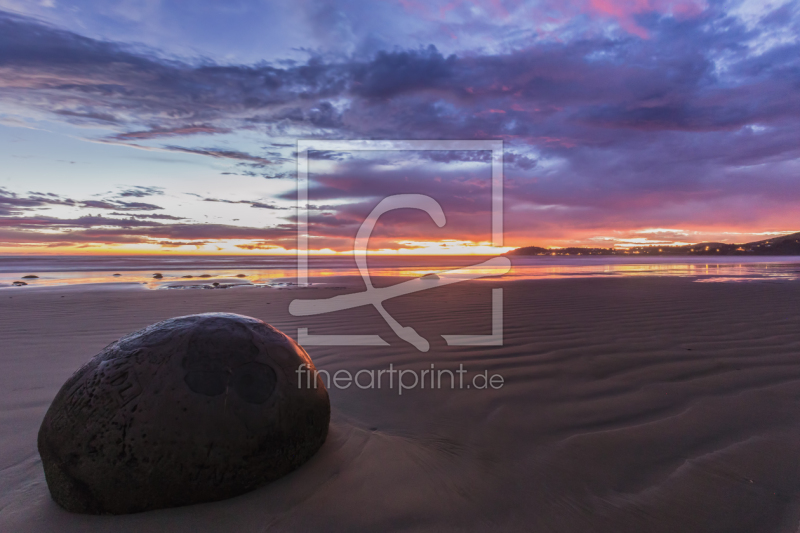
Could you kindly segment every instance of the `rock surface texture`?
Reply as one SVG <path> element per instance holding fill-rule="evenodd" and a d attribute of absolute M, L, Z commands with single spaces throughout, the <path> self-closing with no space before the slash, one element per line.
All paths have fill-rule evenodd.
<path fill-rule="evenodd" d="M 50 493 L 58 504 L 72 512 L 123 514 L 223 499 L 242 494 L 290 472 L 308 460 L 325 442 L 330 416 L 329 396 L 320 378 L 309 380 L 305 374 L 299 380 L 298 369 L 303 364 L 313 372 L 314 366 L 306 352 L 290 338 L 260 320 L 235 314 L 211 313 L 168 319 L 129 335 L 108 346 L 74 374 L 59 391 L 45 416 L 37 440 Z"/>

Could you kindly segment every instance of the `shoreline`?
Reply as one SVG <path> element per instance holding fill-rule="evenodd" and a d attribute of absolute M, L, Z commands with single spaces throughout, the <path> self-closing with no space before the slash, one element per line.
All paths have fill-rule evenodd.
<path fill-rule="evenodd" d="M 165 292 L 207 290 L 252 290 L 257 289 L 288 290 L 346 289 L 364 287 L 363 279 L 359 276 L 334 276 L 321 281 L 311 280 L 308 285 L 302 286 L 292 281 L 297 278 L 283 278 L 267 280 L 260 280 L 256 283 L 243 283 L 239 280 L 231 280 L 223 278 L 211 278 L 207 280 L 198 280 L 198 283 L 171 281 L 150 282 L 146 281 L 60 282 L 58 281 L 44 284 L 30 283 L 24 286 L 15 286 L 9 283 L 0 283 L 0 294 L 21 294 L 25 292 L 45 292 L 93 290 L 123 291 L 136 290 Z M 729 284 L 772 283 L 791 284 L 800 281 L 800 275 L 776 276 L 721 275 L 717 274 L 684 274 L 680 275 L 652 273 L 642 275 L 606 274 L 559 274 L 548 276 L 531 277 L 515 276 L 491 276 L 471 281 L 483 284 L 492 283 L 507 284 L 519 282 L 554 282 L 571 280 L 651 279 L 681 279 L 696 283 L 720 283 Z M 376 289 L 419 278 L 408 276 L 386 276 L 372 276 Z M 438 287 L 434 279 L 425 283 L 431 288 Z"/>
<path fill-rule="evenodd" d="M 592 257 L 576 258 L 553 257 L 513 258 L 511 271 L 506 273 L 488 268 L 481 269 L 482 275 L 481 281 L 495 280 L 550 279 L 600 277 L 688 277 L 703 281 L 757 281 L 763 279 L 800 280 L 800 256 L 775 256 L 745 261 L 723 257 L 712 260 L 697 258 L 611 258 Z M 120 264 L 114 269 L 107 269 L 108 265 L 83 262 L 75 270 L 64 269 L 62 265 L 27 265 L 32 268 L 11 270 L 0 258 L 0 289 L 28 289 L 39 286 L 54 286 L 100 284 L 141 284 L 150 289 L 159 289 L 168 284 L 177 285 L 193 284 L 206 285 L 216 282 L 221 284 L 242 283 L 260 286 L 278 284 L 284 287 L 296 281 L 297 271 L 294 262 L 266 268 L 253 268 L 251 264 L 222 266 L 214 263 L 183 265 L 158 264 L 144 270 L 140 265 Z M 390 262 L 370 258 L 370 275 L 384 285 L 389 279 L 406 280 L 433 274 L 447 278 L 448 272 L 474 264 L 475 258 L 462 256 L 452 261 L 438 256 L 429 263 L 417 263 L 418 258 L 391 258 Z M 311 264 L 308 277 L 312 285 L 322 285 L 330 283 L 361 283 L 361 276 L 354 264 L 338 259 L 330 263 Z M 14 283 L 24 282 L 25 286 L 13 287 Z M 32 280 L 27 278 L 32 275 L 38 276 Z M 155 273 L 162 273 L 157 279 Z"/>

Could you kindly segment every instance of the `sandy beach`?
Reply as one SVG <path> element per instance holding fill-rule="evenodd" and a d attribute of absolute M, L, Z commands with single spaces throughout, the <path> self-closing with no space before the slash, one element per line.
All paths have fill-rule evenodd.
<path fill-rule="evenodd" d="M 336 288 L 154 291 L 115 285 L 7 289 L 0 292 L 0 480 L 0 530 L 12 532 L 269 531 L 356 531 L 717 532 L 797 532 L 800 518 L 800 283 L 789 281 L 734 283 L 696 283 L 686 277 L 467 282 L 390 300 L 385 306 L 401 324 L 414 326 L 432 345 L 424 354 L 397 338 L 371 307 L 314 317 L 295 318 L 287 310 L 294 298 L 320 298 L 347 292 Z M 118 337 L 165 318 L 208 311 L 226 311 L 257 317 L 296 337 L 297 327 L 309 327 L 312 333 L 380 333 L 391 347 L 306 347 L 320 370 L 405 369 L 457 369 L 503 376 L 502 389 L 423 389 L 329 388 L 333 411 L 329 439 L 313 459 L 291 475 L 253 492 L 227 501 L 124 516 L 85 516 L 64 512 L 50 499 L 36 447 L 36 434 L 47 407 L 64 381 L 88 359 Z M 505 339 L 503 347 L 447 347 L 440 334 L 490 334 L 490 287 L 504 288 Z"/>

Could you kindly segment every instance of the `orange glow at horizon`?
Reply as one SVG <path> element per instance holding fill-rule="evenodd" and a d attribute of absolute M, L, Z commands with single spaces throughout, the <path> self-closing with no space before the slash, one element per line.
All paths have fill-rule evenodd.
<path fill-rule="evenodd" d="M 764 240 L 774 236 L 792 234 L 796 230 L 748 231 L 737 231 L 727 228 L 675 229 L 654 228 L 626 230 L 597 230 L 594 236 L 586 235 L 565 236 L 561 238 L 506 236 L 505 246 L 495 248 L 490 242 L 461 239 L 447 239 L 432 241 L 396 240 L 393 246 L 371 247 L 369 253 L 378 256 L 402 256 L 497 255 L 520 247 L 533 246 L 556 249 L 569 247 L 608 248 L 624 249 L 641 246 L 681 246 L 709 242 L 742 243 Z M 114 243 L 71 243 L 55 246 L 51 243 L 36 243 L 0 244 L 0 255 L 159 255 L 163 256 L 176 255 L 239 255 L 243 256 L 264 255 L 278 255 L 295 256 L 298 252 L 295 247 L 268 246 L 257 240 L 232 240 L 208 241 L 169 247 L 155 242 L 151 243 L 118 244 Z M 352 249 L 336 250 L 327 247 L 308 250 L 311 255 L 347 256 L 352 254 Z"/>
<path fill-rule="evenodd" d="M 214 243 L 166 247 L 156 244 L 106 244 L 102 243 L 61 246 L 35 245 L 0 246 L 0 255 L 183 255 L 239 255 L 243 256 L 262 255 L 282 255 L 293 256 L 298 254 L 297 248 L 267 247 L 254 247 L 250 249 L 244 248 L 252 244 L 248 241 L 220 241 Z M 443 240 L 434 242 L 404 241 L 400 243 L 404 247 L 392 248 L 370 249 L 370 255 L 404 256 L 409 255 L 429 256 L 434 255 L 496 255 L 515 249 L 517 246 L 493 247 L 491 243 L 453 240 Z M 352 255 L 352 250 L 335 251 L 329 248 L 307 250 L 310 255 L 337 255 L 341 256 Z"/>

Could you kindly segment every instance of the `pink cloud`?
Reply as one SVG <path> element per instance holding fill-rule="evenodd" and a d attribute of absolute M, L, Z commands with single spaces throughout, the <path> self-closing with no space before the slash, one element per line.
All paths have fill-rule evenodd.
<path fill-rule="evenodd" d="M 585 13 L 611 18 L 617 21 L 623 29 L 642 38 L 649 38 L 648 32 L 636 23 L 635 16 L 644 13 L 653 12 L 676 15 L 684 17 L 694 16 L 700 13 L 706 7 L 701 0 L 589 0 L 584 9 Z"/>
<path fill-rule="evenodd" d="M 487 17 L 496 21 L 504 21 L 511 18 L 528 20 L 536 25 L 568 22 L 575 17 L 582 14 L 595 18 L 613 20 L 624 30 L 645 39 L 649 38 L 648 32 L 636 22 L 636 16 L 646 13 L 657 13 L 682 17 L 696 16 L 706 8 L 705 0 L 585 0 L 577 2 L 565 2 L 561 0 L 548 0 L 532 4 L 528 4 L 514 0 L 466 0 L 421 2 L 416 0 L 397 0 L 408 14 L 430 21 L 441 21 L 459 19 L 463 22 L 471 17 L 471 12 L 479 12 L 481 17 Z M 450 30 L 442 26 L 442 32 L 452 35 Z M 544 34 L 551 34 L 550 30 L 538 28 Z"/>

